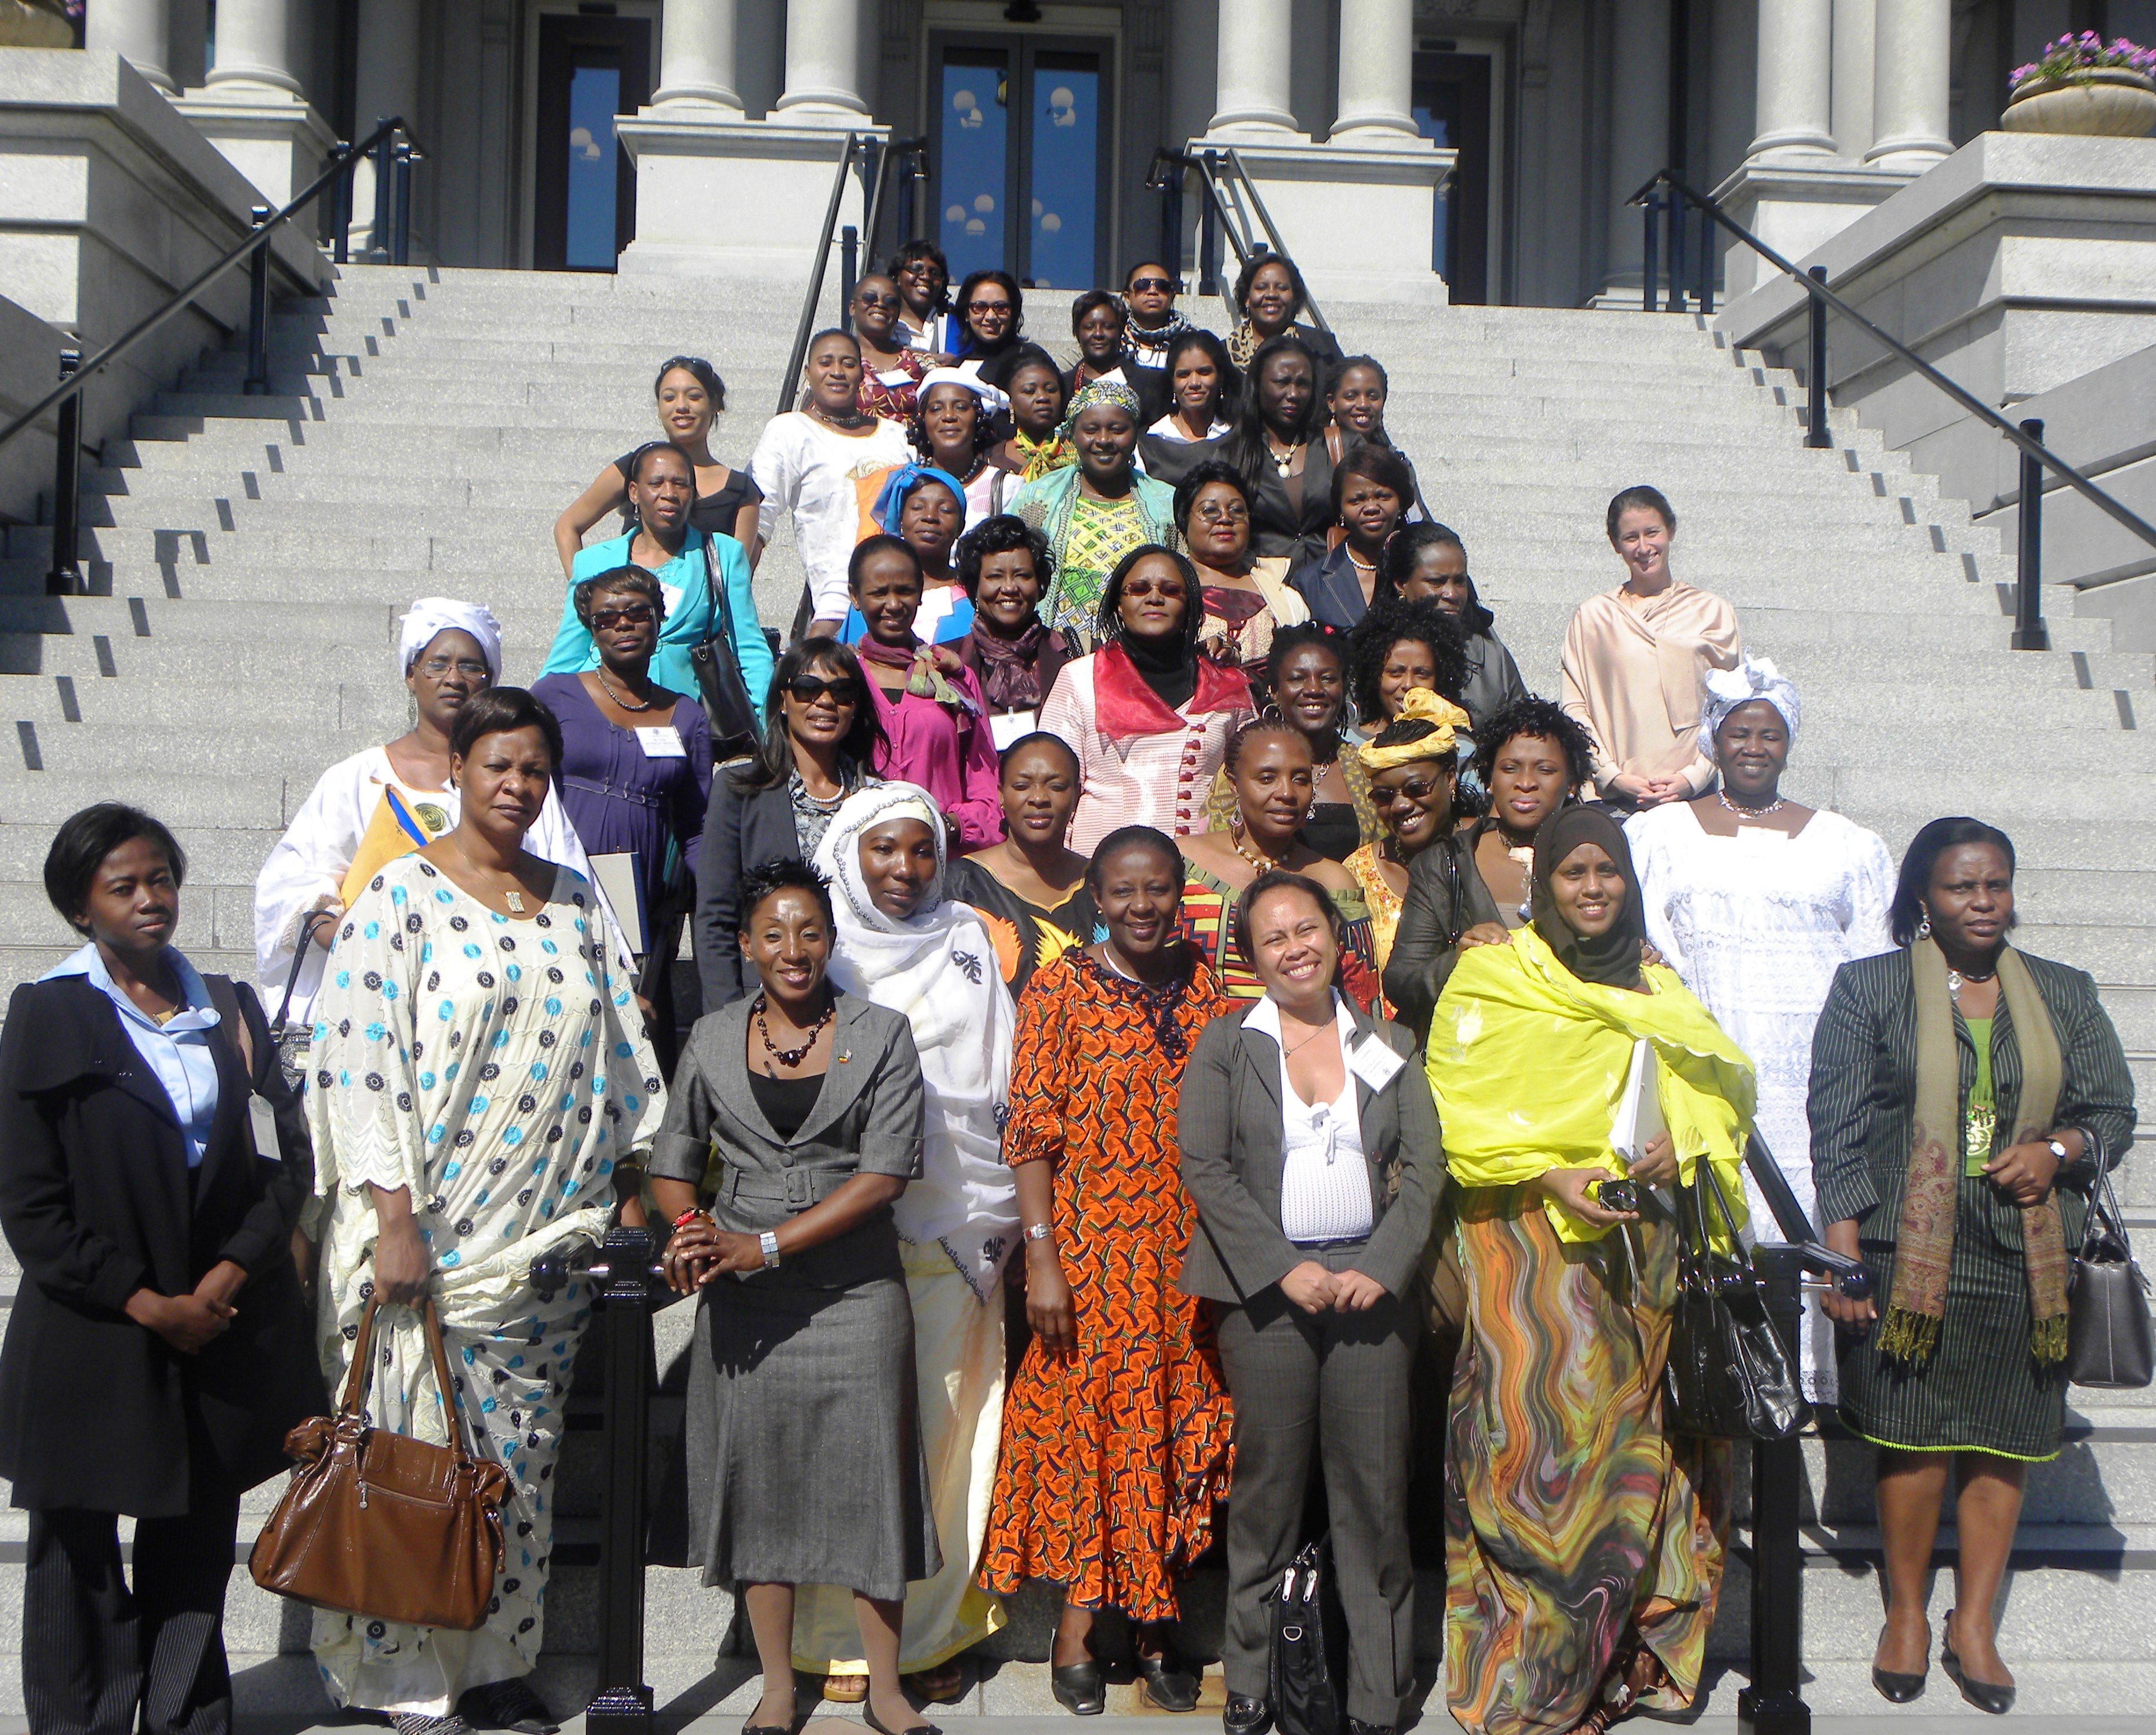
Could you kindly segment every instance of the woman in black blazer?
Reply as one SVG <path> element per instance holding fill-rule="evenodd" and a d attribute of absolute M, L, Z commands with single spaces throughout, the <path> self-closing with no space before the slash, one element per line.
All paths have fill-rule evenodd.
<path fill-rule="evenodd" d="M 164 825 L 133 808 L 103 803 L 62 825 L 44 864 L 47 891 L 59 913 L 88 943 L 43 978 L 15 989 L 0 1045 L 0 1225 L 23 1271 L 0 1359 L 0 1471 L 29 1516 L 23 1613 L 23 1693 L 32 1727 L 126 1735 L 137 1728 L 218 1735 L 231 1725 L 231 1691 L 220 1625 L 242 1492 L 285 1468 L 285 1432 L 325 1406 L 290 1240 L 314 1173 L 305 1117 L 276 1067 L 263 1013 L 247 985 L 203 978 L 172 945 L 185 857 Z M 124 1578 L 116 1527 L 122 1513 L 136 1518 L 131 1588 Z"/>
<path fill-rule="evenodd" d="M 1236 943 L 1267 989 L 1263 998 L 1212 1023 L 1198 1041 L 1182 1085 L 1178 1116 L 1182 1176 L 1199 1213 L 1178 1286 L 1210 1303 L 1235 1411 L 1236 1464 L 1228 1523 L 1229 1603 L 1224 1651 L 1228 1735 L 1260 1731 L 1267 1722 L 1268 1597 L 1296 1553 L 1311 1455 L 1322 1447 L 1333 1555 L 1348 1631 L 1348 1718 L 1353 1735 L 1393 1730 L 1413 1682 L 1413 1571 L 1406 1541 L 1409 1388 L 1417 1322 L 1407 1296 L 1445 1183 L 1435 1111 L 1409 1032 L 1361 1014 L 1333 988 L 1340 958 L 1339 919 L 1325 890 L 1305 876 L 1276 870 L 1259 875 L 1238 900 Z"/>
<path fill-rule="evenodd" d="M 870 768 L 884 738 L 855 650 L 834 639 L 817 635 L 792 645 L 777 661 L 766 706 L 766 730 L 761 753 L 721 766 L 713 776 L 697 867 L 693 945 L 706 1014 L 741 997 L 747 991 L 737 940 L 740 882 L 744 871 L 776 860 L 810 860 L 833 814 L 848 795 L 875 779 Z"/>

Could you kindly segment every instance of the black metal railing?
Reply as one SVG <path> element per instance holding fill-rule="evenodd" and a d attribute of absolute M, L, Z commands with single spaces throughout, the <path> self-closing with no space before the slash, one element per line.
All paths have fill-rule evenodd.
<path fill-rule="evenodd" d="M 1805 444 L 1828 448 L 1827 318 L 1830 311 L 1853 323 L 1973 416 L 1992 427 L 2015 446 L 2020 455 L 2015 624 L 2010 643 L 2015 649 L 2046 650 L 2051 646 L 2042 613 L 2041 524 L 2044 469 L 2151 547 L 2156 547 L 2156 528 L 2042 444 L 2041 421 L 2015 422 L 1980 399 L 1857 310 L 1830 286 L 1825 266 L 1801 269 L 1727 215 L 1718 203 L 1665 169 L 1626 202 L 1644 209 L 1643 311 L 1661 311 L 1663 273 L 1660 239 L 1666 212 L 1671 239 L 1668 311 L 1686 312 L 1688 297 L 1702 316 L 1713 312 L 1713 229 L 1722 228 L 1805 291 L 1809 319 Z M 1699 218 L 1699 244 L 1688 270 L 1682 254 L 1687 207 Z"/>
<path fill-rule="evenodd" d="M 786 371 L 783 377 L 775 413 L 784 413 L 794 406 L 810 336 L 814 331 L 830 253 L 834 244 L 842 253 L 839 321 L 841 330 L 852 331 L 850 304 L 865 255 L 869 270 L 875 269 L 893 172 L 897 171 L 895 230 L 900 242 L 911 238 L 916 215 L 924 209 L 929 170 L 927 136 L 889 141 L 849 131 L 839 161 L 824 222 L 814 245 L 814 262 Z M 863 226 L 838 226 L 847 182 L 858 162 L 870 188 Z"/>
<path fill-rule="evenodd" d="M 1216 295 L 1231 321 L 1243 317 L 1222 266 L 1221 244 L 1223 237 L 1235 253 L 1239 272 L 1254 256 L 1270 252 L 1293 264 L 1293 258 L 1238 151 L 1233 147 L 1182 153 L 1163 147 L 1154 151 L 1145 186 L 1161 196 L 1162 264 L 1178 271 L 1182 251 L 1183 182 L 1194 174 L 1200 188 L 1199 229 L 1196 250 L 1199 295 Z M 1337 338 L 1306 285 L 1303 311 L 1314 326 L 1337 344 Z"/>
<path fill-rule="evenodd" d="M 368 259 L 402 264 L 408 261 L 411 173 L 422 155 L 400 117 L 390 117 L 357 146 L 337 143 L 318 177 L 279 210 L 255 205 L 247 235 L 179 290 L 85 362 L 80 349 L 63 349 L 55 388 L 0 429 L 3 447 L 57 409 L 51 560 L 45 582 L 48 595 L 78 594 L 84 588 L 80 561 L 80 399 L 93 377 L 196 302 L 209 285 L 244 259 L 249 272 L 245 395 L 264 395 L 269 392 L 270 244 L 279 228 L 330 190 L 335 259 L 346 261 L 352 180 L 359 162 L 372 155 L 376 162 L 375 213 Z"/>

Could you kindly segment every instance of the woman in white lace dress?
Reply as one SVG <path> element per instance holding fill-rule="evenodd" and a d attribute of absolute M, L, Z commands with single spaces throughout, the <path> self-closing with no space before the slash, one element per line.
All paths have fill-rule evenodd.
<path fill-rule="evenodd" d="M 1840 963 L 1892 949 L 1887 914 L 1895 882 L 1894 866 L 1881 839 L 1832 811 L 1810 809 L 1780 796 L 1778 787 L 1797 733 L 1800 706 L 1794 688 L 1768 660 L 1745 658 L 1736 670 L 1708 674 L 1701 730 L 1719 769 L 1719 788 L 1702 797 L 1640 812 L 1625 825 L 1640 881 L 1649 939 L 1758 1068 L 1757 1127 L 1808 1214 L 1815 1209 L 1807 1101 L 1814 1026 Z M 1821 1399 L 1833 1397 L 1831 1323 L 1809 1301 L 1803 1360 L 1807 1391 Z M 1752 1224 L 1763 1239 L 1780 1239 L 1763 1198 L 1748 1174 L 1746 1184 Z"/>

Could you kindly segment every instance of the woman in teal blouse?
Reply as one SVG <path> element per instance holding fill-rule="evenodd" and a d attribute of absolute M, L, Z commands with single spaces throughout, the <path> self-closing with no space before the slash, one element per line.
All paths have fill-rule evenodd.
<path fill-rule="evenodd" d="M 664 619 L 649 674 L 661 686 L 693 696 L 701 690 L 688 652 L 711 636 L 712 583 L 722 588 L 731 617 L 732 648 L 746 686 L 761 718 L 774 660 L 757 616 L 747 557 L 736 538 L 696 531 L 688 521 L 696 495 L 695 470 L 680 450 L 660 441 L 641 448 L 630 458 L 627 500 L 638 526 L 629 534 L 585 547 L 575 557 L 559 628 L 542 674 L 573 674 L 598 667 L 599 658 L 589 631 L 577 617 L 572 599 L 577 582 L 625 567 L 639 567 L 655 577 L 666 598 Z"/>

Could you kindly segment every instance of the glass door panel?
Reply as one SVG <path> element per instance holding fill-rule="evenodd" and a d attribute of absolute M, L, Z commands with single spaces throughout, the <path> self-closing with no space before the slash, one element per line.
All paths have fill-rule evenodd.
<path fill-rule="evenodd" d="M 1013 56 L 1007 49 L 954 46 L 947 49 L 941 66 L 937 132 L 931 161 L 938 175 L 941 208 L 937 241 L 947 258 L 954 285 L 972 270 L 1004 268 L 1010 255 L 1008 206 L 1012 173 L 1008 100 Z"/>
<path fill-rule="evenodd" d="M 1102 58 L 1096 54 L 1043 52 L 1034 56 L 1031 78 L 1032 124 L 1027 281 L 1038 286 L 1082 290 L 1103 280 L 1096 259 L 1102 158 Z"/>
<path fill-rule="evenodd" d="M 615 119 L 649 100 L 651 27 L 649 19 L 594 14 L 541 14 L 536 109 L 533 253 L 537 269 L 613 270 L 634 233 L 634 172 L 615 136 Z"/>
<path fill-rule="evenodd" d="M 1421 136 L 1459 152 L 1452 175 L 1436 197 L 1433 241 L 1433 269 L 1445 278 L 1453 302 L 1476 305 L 1487 300 L 1487 275 L 1491 62 L 1487 55 L 1434 52 L 1415 54 L 1413 64 L 1412 112 Z"/>

